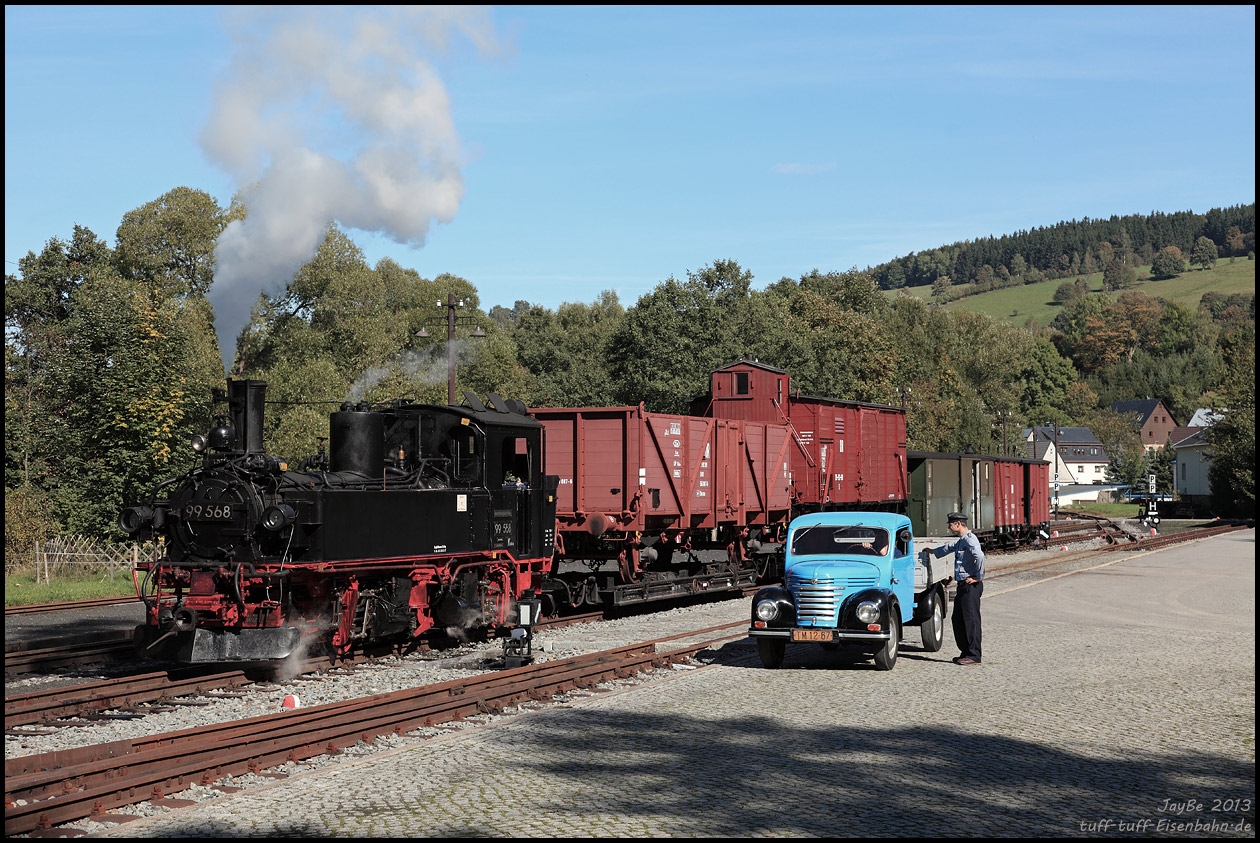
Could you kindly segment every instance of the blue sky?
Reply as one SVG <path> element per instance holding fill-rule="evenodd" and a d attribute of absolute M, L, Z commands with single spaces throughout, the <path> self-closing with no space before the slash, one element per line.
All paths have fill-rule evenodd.
<path fill-rule="evenodd" d="M 664 280 L 730 258 L 754 274 L 754 287 L 810 272 L 866 268 L 914 251 L 1088 217 L 1207 209 L 1255 202 L 1255 6 L 995 7 L 493 7 L 419 15 L 341 8 L 91 7 L 5 6 L 5 268 L 81 223 L 110 243 L 124 214 L 180 185 L 207 191 L 225 205 L 244 184 L 261 185 L 250 217 L 260 224 L 220 257 L 219 308 L 253 283 L 274 286 L 313 239 L 301 227 L 331 216 L 346 224 L 371 263 L 387 256 L 429 278 L 448 271 L 473 282 L 484 309 L 523 300 L 553 308 L 614 290 L 627 307 Z"/>

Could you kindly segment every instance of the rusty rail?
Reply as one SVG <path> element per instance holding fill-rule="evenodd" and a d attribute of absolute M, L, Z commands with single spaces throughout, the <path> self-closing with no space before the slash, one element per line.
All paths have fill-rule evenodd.
<path fill-rule="evenodd" d="M 38 613 L 56 611 L 65 611 L 94 608 L 140 602 L 138 597 L 134 595 L 129 596 L 109 597 L 82 600 L 10 606 L 5 606 L 5 615 Z"/>
<path fill-rule="evenodd" d="M 256 773 L 278 765 L 340 751 L 348 746 L 480 714 L 500 713 L 508 705 L 547 700 L 561 694 L 682 660 L 709 646 L 711 641 L 697 641 L 658 655 L 655 641 L 423 687 L 212 726 L 46 754 L 5 759 L 5 835 L 34 832 L 181 790 L 195 784 L 210 784 L 226 776 Z M 727 630 L 725 641 L 742 622 L 717 628 Z M 701 630 L 661 640 L 681 639 L 703 634 Z"/>

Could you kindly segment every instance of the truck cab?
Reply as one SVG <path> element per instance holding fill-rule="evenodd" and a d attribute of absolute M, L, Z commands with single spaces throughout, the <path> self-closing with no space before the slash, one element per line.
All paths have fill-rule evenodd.
<path fill-rule="evenodd" d="M 818 644 L 828 648 L 848 647 L 871 655 L 880 670 L 893 669 L 905 626 L 920 626 L 924 651 L 937 652 L 942 647 L 951 565 L 916 552 L 910 518 L 896 513 L 823 511 L 797 517 L 789 524 L 782 583 L 761 588 L 752 598 L 750 636 L 756 641 L 760 658 L 765 668 L 781 667 L 788 643 Z"/>

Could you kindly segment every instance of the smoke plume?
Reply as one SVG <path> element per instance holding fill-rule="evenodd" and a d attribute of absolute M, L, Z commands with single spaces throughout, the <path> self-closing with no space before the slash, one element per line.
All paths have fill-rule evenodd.
<path fill-rule="evenodd" d="M 371 389 L 391 374 L 396 366 L 407 381 L 428 384 L 446 384 L 448 380 L 448 362 L 446 348 L 444 344 L 420 350 L 410 349 L 404 351 L 389 365 L 371 367 L 362 373 L 350 387 L 345 400 L 355 403 L 362 401 Z M 454 345 L 455 360 L 467 362 L 475 359 L 482 346 L 470 340 L 457 340 Z"/>
<path fill-rule="evenodd" d="M 216 245 L 216 275 L 210 293 L 226 370 L 231 370 L 236 340 L 261 292 L 278 293 L 316 252 L 330 224 L 384 234 L 400 244 L 423 246 L 432 223 L 452 221 L 463 197 L 463 154 L 444 84 L 426 57 L 444 50 L 457 36 L 467 40 L 484 56 L 498 48 L 488 13 L 479 7 L 235 7 L 227 24 L 234 45 L 199 141 L 208 158 L 233 176 L 247 211 L 246 219 L 229 223 Z"/>

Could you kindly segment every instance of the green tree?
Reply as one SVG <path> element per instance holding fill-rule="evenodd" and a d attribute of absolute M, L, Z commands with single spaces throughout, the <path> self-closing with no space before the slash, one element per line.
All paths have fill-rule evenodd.
<path fill-rule="evenodd" d="M 1107 291 L 1115 291 L 1128 289 L 1136 283 L 1136 271 L 1126 258 L 1117 256 L 1108 263 L 1103 275 L 1103 289 Z"/>
<path fill-rule="evenodd" d="M 509 309 L 501 305 L 496 305 L 491 308 L 488 315 L 497 324 L 502 328 L 509 329 L 517 325 L 521 317 L 531 310 L 531 304 L 525 300 L 516 300 L 513 307 Z"/>
<path fill-rule="evenodd" d="M 751 304 L 750 288 L 752 276 L 733 261 L 722 260 L 689 275 L 685 283 L 671 277 L 640 298 L 614 331 L 609 366 L 621 404 L 643 402 L 651 412 L 686 413 L 695 397 L 708 393 L 710 372 L 743 357 L 755 340 L 755 330 L 748 327 Z"/>
<path fill-rule="evenodd" d="M 277 368 L 284 359 L 330 360 L 346 384 L 352 384 L 370 370 L 396 360 L 405 348 L 436 343 L 444 355 L 446 310 L 444 304 L 449 293 L 473 303 L 468 314 L 475 315 L 475 291 L 467 281 L 450 276 L 430 281 L 386 258 L 374 270 L 368 267 L 359 248 L 340 230 L 331 226 L 315 257 L 301 268 L 281 293 L 261 300 L 237 350 L 243 374 L 253 377 Z M 433 397 L 445 397 L 445 368 L 433 378 Z M 428 343 L 420 343 L 414 334 L 425 324 L 434 329 Z"/>
<path fill-rule="evenodd" d="M 1027 263 L 1024 257 L 1017 252 L 1011 259 L 1010 268 L 1010 272 L 1012 279 L 1021 284 L 1028 269 Z"/>
<path fill-rule="evenodd" d="M 895 392 L 895 384 L 891 378 L 895 356 L 892 339 L 879 320 L 839 305 L 835 299 L 802 288 L 788 303 L 791 330 L 801 338 L 808 352 L 803 358 L 792 361 L 793 388 L 840 399 L 879 402 L 887 401 Z"/>
<path fill-rule="evenodd" d="M 1218 251 L 1215 241 L 1205 236 L 1201 236 L 1196 239 L 1189 262 L 1203 270 L 1214 268 L 1218 256 Z"/>
<path fill-rule="evenodd" d="M 67 399 L 49 379 L 65 350 L 78 350 L 80 345 L 73 342 L 73 318 L 80 288 L 94 275 L 112 273 L 112 255 L 106 244 L 85 227 L 76 226 L 69 242 L 52 237 L 38 255 L 30 251 L 19 263 L 19 274 L 6 275 L 5 299 L 6 313 L 6 496 L 22 488 L 28 500 L 42 496 L 49 502 L 48 513 L 55 522 L 59 506 L 53 495 L 65 479 L 59 467 L 67 452 L 65 421 L 59 413 Z"/>
<path fill-rule="evenodd" d="M 1121 414 L 1107 408 L 1099 409 L 1084 419 L 1085 424 L 1102 444 L 1109 461 L 1105 478 L 1112 483 L 1140 487 L 1144 484 L 1147 471 L 1147 457 L 1142 441 L 1137 417 L 1133 414 Z"/>
<path fill-rule="evenodd" d="M 1068 304 L 1077 298 L 1075 285 L 1071 282 L 1066 282 L 1059 284 L 1052 297 L 1052 302 L 1061 305 Z"/>
<path fill-rule="evenodd" d="M 1215 408 L 1220 415 L 1207 431 L 1212 462 L 1209 468 L 1209 479 L 1214 510 L 1220 515 L 1255 518 L 1255 334 L 1253 325 L 1249 336 L 1244 333 L 1231 339 L 1225 348 L 1227 377 L 1221 404 Z"/>
<path fill-rule="evenodd" d="M 69 532 L 121 538 L 116 519 L 122 508 L 143 499 L 157 478 L 188 468 L 195 455 L 175 448 L 174 442 L 186 442 L 191 429 L 203 426 L 191 388 L 199 383 L 194 351 L 197 328 L 204 328 L 204 312 L 190 317 L 195 305 L 164 297 L 145 284 L 118 276 L 110 266 L 98 265 L 72 293 L 67 317 L 56 327 L 60 343 L 41 375 L 41 395 L 34 410 L 40 414 L 43 439 L 56 447 L 44 446 L 45 482 L 54 505 L 54 516 Z"/>
<path fill-rule="evenodd" d="M 886 271 L 880 276 L 879 282 L 882 289 L 891 290 L 900 289 L 906 286 L 905 271 L 899 263 L 894 262 L 887 265 Z"/>
<path fill-rule="evenodd" d="M 1154 256 L 1151 266 L 1152 277 L 1156 279 L 1166 279 L 1175 277 L 1186 270 L 1186 263 L 1181 250 L 1174 246 L 1166 246 Z"/>
<path fill-rule="evenodd" d="M 1073 376 L 1070 368 L 1045 340 L 1036 338 L 1021 329 L 980 314 L 946 312 L 915 299 L 896 299 L 880 317 L 877 327 L 895 340 L 884 381 L 892 385 L 891 395 L 883 403 L 894 403 L 906 396 L 909 447 L 918 450 L 998 450 L 1001 444 L 992 424 L 999 412 L 1014 409 L 1022 416 L 1029 405 L 1040 405 L 1048 394 L 1057 396 Z"/>
<path fill-rule="evenodd" d="M 1085 275 L 1091 275 L 1099 271 L 1099 265 L 1097 260 L 1093 251 L 1087 249 L 1082 260 L 1080 272 Z"/>
<path fill-rule="evenodd" d="M 615 334 L 626 314 L 614 291 L 604 291 L 592 304 L 565 303 L 555 312 L 537 305 L 520 314 L 512 335 L 517 347 L 517 358 L 532 377 L 531 406 L 601 406 L 613 403 L 615 390 L 607 363 Z"/>
<path fill-rule="evenodd" d="M 1027 419 L 1055 418 L 1066 412 L 1069 417 L 1074 417 L 1068 400 L 1078 376 L 1070 360 L 1064 358 L 1046 337 L 1031 337 L 1012 362 L 1011 384 L 1019 389 L 1016 407 L 1017 413 Z"/>
<path fill-rule="evenodd" d="M 180 186 L 124 215 L 116 233 L 115 259 L 120 270 L 125 276 L 145 281 L 165 295 L 205 297 L 210 287 L 214 273 L 214 249 L 219 235 L 231 217 L 209 193 Z"/>
<path fill-rule="evenodd" d="M 5 547 L 6 559 L 12 562 L 31 558 L 37 542 L 44 542 L 60 533 L 60 526 L 52 515 L 53 502 L 46 492 L 32 484 L 24 484 L 6 489 L 4 504 L 5 516 Z"/>
<path fill-rule="evenodd" d="M 1171 491 L 1174 487 L 1174 471 L 1175 453 L 1171 447 L 1171 442 L 1162 447 L 1147 450 L 1147 475 L 1155 475 L 1157 492 L 1163 494 Z"/>
<path fill-rule="evenodd" d="M 173 447 L 206 424 L 202 398 L 223 380 L 209 306 L 194 282 L 197 266 L 170 261 L 189 222 L 189 215 L 157 214 L 154 219 L 133 211 L 118 233 L 130 259 L 123 260 L 90 231 L 77 225 L 70 243 L 53 238 L 38 256 L 31 252 L 19 262 L 20 275 L 6 278 L 6 446 L 22 448 L 20 461 L 6 454 L 6 487 L 18 474 L 11 468 L 21 464 L 21 483 L 37 485 L 51 500 L 51 514 L 67 529 L 96 536 L 118 535 L 115 521 L 119 508 L 140 498 L 158 478 L 189 465 L 193 454 Z M 155 257 L 144 252 L 145 243 L 160 251 Z M 7 434 L 10 423 L 19 433 L 15 438 Z M 181 280 L 181 268 L 193 274 Z"/>
<path fill-rule="evenodd" d="M 287 357 L 277 361 L 273 367 L 254 374 L 267 383 L 263 438 L 268 453 L 286 458 L 294 469 L 300 466 L 300 460 L 317 454 L 321 438 L 326 442 L 330 436 L 329 413 L 336 411 L 342 400 L 363 399 L 363 393 L 355 394 L 345 376 L 330 358 Z"/>
<path fill-rule="evenodd" d="M 1053 407 L 1050 412 L 1031 415 L 1030 418 L 1057 418 L 1056 410 L 1061 410 L 1066 413 L 1065 417 L 1068 424 L 1074 424 L 1078 426 L 1088 426 L 1088 420 L 1094 416 L 1101 406 L 1098 394 L 1084 381 L 1077 381 L 1067 386 L 1061 407 Z"/>
<path fill-rule="evenodd" d="M 797 286 L 802 290 L 832 301 L 840 309 L 867 314 L 873 314 L 883 309 L 884 303 L 879 287 L 870 275 L 854 268 L 846 272 L 835 272 L 821 273 L 816 269 L 802 276 Z M 783 279 L 771 288 L 782 292 L 787 279 Z"/>

